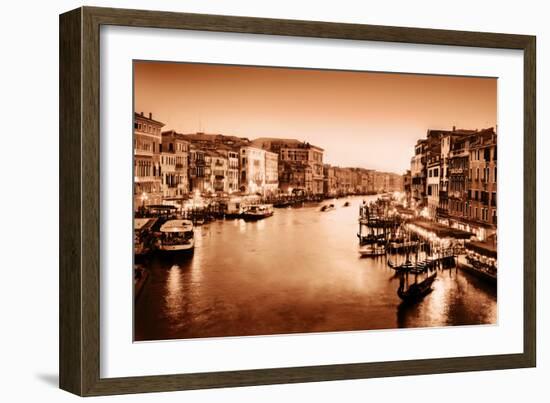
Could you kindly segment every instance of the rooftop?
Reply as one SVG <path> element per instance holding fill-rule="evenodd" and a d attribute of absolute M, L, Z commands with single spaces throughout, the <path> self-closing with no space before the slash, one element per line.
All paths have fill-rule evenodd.
<path fill-rule="evenodd" d="M 139 118 L 140 120 L 144 120 L 151 123 L 158 125 L 162 127 L 166 125 L 165 124 L 152 118 L 152 113 L 149 113 L 149 117 L 145 116 L 143 112 L 137 113 L 138 112 L 134 112 L 134 116 L 135 118 Z"/>

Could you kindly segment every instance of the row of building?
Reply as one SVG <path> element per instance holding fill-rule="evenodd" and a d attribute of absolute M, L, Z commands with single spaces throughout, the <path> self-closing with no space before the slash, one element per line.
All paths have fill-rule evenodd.
<path fill-rule="evenodd" d="M 234 136 L 201 133 L 183 134 L 170 130 L 163 130 L 165 124 L 154 119 L 152 114 L 135 113 L 134 118 L 134 205 L 136 209 L 142 206 L 183 201 L 192 192 L 211 194 L 231 194 L 236 192 L 266 196 L 299 192 L 307 195 L 322 196 L 335 196 L 351 194 L 363 194 L 403 190 L 403 176 L 359 168 L 343 168 L 323 164 L 323 149 L 309 143 L 293 139 L 261 138 L 252 140 Z"/>
<path fill-rule="evenodd" d="M 412 206 L 425 212 L 425 215 L 432 219 L 448 225 L 474 233 L 481 241 L 495 236 L 497 227 L 497 134 L 494 128 L 479 130 L 465 130 L 453 128 L 452 130 L 428 130 L 426 138 L 418 140 L 415 146 L 414 155 L 411 159 L 411 168 L 403 175 L 404 187 L 408 200 Z"/>

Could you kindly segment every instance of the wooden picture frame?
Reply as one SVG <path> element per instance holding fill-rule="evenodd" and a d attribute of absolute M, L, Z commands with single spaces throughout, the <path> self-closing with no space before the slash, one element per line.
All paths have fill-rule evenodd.
<path fill-rule="evenodd" d="M 536 365 L 536 146 L 535 130 L 536 96 L 536 42 L 534 36 L 319 22 L 240 17 L 87 7 L 83 7 L 60 15 L 60 304 L 60 388 L 82 396 L 101 395 L 319 381 L 531 367 Z M 523 353 L 497 355 L 283 368 L 116 378 L 100 378 L 100 281 L 99 277 L 100 213 L 99 80 L 99 38 L 101 25 L 178 29 L 342 39 L 507 49 L 518 49 L 524 51 L 524 260 Z"/>

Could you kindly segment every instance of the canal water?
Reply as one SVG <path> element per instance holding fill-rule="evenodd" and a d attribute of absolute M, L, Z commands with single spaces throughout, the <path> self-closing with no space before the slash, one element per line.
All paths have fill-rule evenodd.
<path fill-rule="evenodd" d="M 496 289 L 459 269 L 440 269 L 430 295 L 415 305 L 404 306 L 397 295 L 399 279 L 387 264 L 386 257 L 360 258 L 358 252 L 358 209 L 363 200 L 372 201 L 376 196 L 339 199 L 297 208 L 275 209 L 274 216 L 255 222 L 240 220 L 219 220 L 195 229 L 195 253 L 188 256 L 152 257 L 146 264 L 150 271 L 150 276 L 135 304 L 134 319 L 135 341 L 208 337 L 257 335 L 463 325 L 494 324 L 497 318 Z M 334 202 L 336 209 L 320 213 L 320 205 Z M 350 207 L 342 207 L 347 200 Z"/>

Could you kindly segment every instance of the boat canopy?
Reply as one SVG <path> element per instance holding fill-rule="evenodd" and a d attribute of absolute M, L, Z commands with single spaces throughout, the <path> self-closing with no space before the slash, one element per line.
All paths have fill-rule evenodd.
<path fill-rule="evenodd" d="M 161 226 L 160 231 L 163 232 L 187 232 L 192 230 L 193 229 L 193 225 L 191 221 L 189 220 L 169 220 Z"/>
<path fill-rule="evenodd" d="M 435 222 L 429 221 L 425 219 L 417 219 L 410 222 L 410 224 L 417 226 L 429 232 L 433 233 L 437 236 L 441 238 L 445 238 L 450 237 L 460 239 L 470 239 L 474 234 L 459 229 L 446 226 Z"/>
<path fill-rule="evenodd" d="M 473 251 L 485 256 L 492 258 L 497 258 L 497 250 L 494 244 L 488 242 L 484 242 L 472 241 L 465 244 L 465 248 Z"/>

